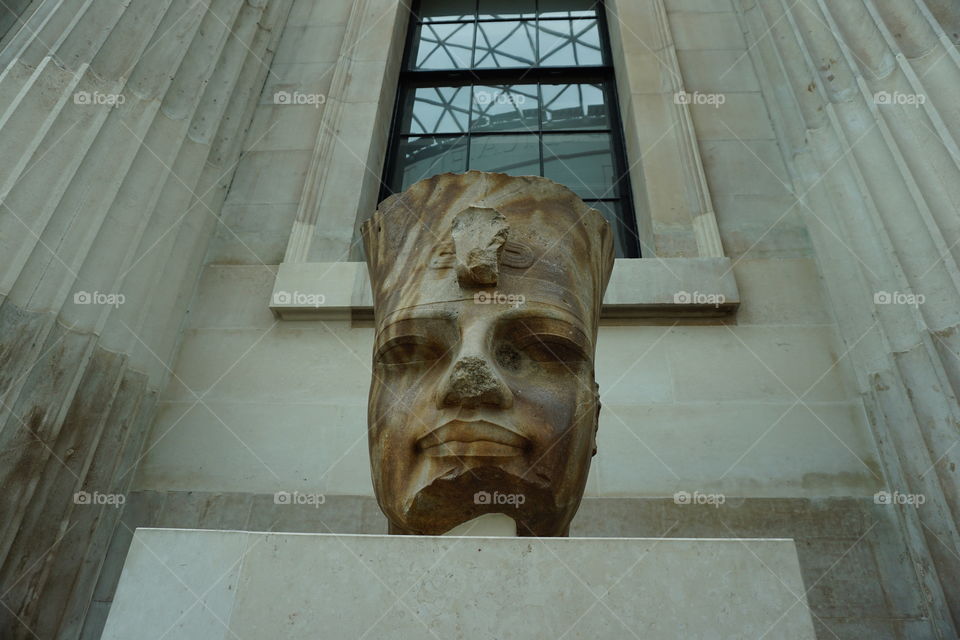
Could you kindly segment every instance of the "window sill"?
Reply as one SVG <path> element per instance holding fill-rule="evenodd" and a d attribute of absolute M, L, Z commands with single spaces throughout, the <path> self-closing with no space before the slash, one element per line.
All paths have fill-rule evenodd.
<path fill-rule="evenodd" d="M 738 308 L 740 300 L 730 258 L 717 258 L 617 259 L 603 303 L 601 319 L 664 318 L 705 318 L 730 316 Z M 335 262 L 331 263 L 284 263 L 280 265 L 269 306 L 276 317 L 285 320 L 368 320 L 373 318 L 372 296 L 366 266 L 364 262 Z"/>

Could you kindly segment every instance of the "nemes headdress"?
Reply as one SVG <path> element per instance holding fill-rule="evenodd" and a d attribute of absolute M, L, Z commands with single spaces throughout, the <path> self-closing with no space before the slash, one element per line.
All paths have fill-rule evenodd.
<path fill-rule="evenodd" d="M 602 299 L 614 262 L 612 235 L 607 221 L 569 189 L 546 178 L 471 171 L 464 174 L 440 174 L 414 184 L 404 192 L 387 198 L 361 228 L 374 298 L 374 308 L 377 323 L 397 311 L 431 303 L 474 299 L 477 292 L 486 291 L 507 295 L 522 293 L 525 299 L 558 306 L 589 322 L 596 332 Z"/>

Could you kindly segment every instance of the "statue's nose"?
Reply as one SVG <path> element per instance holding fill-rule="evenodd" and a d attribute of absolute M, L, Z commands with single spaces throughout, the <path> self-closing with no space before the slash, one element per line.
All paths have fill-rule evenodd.
<path fill-rule="evenodd" d="M 506 409 L 512 406 L 512 395 L 508 388 L 488 360 L 478 356 L 466 356 L 457 360 L 447 374 L 438 392 L 438 407 L 461 406 L 472 408 L 482 405 L 490 405 Z"/>

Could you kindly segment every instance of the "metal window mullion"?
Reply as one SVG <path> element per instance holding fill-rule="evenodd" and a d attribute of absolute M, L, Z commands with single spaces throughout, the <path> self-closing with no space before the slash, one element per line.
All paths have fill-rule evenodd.
<path fill-rule="evenodd" d="M 534 21 L 535 35 L 535 63 L 531 66 L 534 68 L 541 68 L 541 58 L 540 33 L 539 0 L 535 4 L 535 9 L 536 13 Z"/>
<path fill-rule="evenodd" d="M 564 135 L 611 134 L 610 130 L 568 130 L 558 129 L 556 130 L 522 129 L 520 130 L 498 130 L 476 131 L 471 134 L 476 137 L 483 137 L 493 135 L 497 135 L 533 133 L 542 133 L 547 136 Z M 402 139 L 432 137 L 441 138 L 460 138 L 465 136 L 467 132 L 426 132 L 424 133 L 398 133 L 395 137 Z"/>
<path fill-rule="evenodd" d="M 613 69 L 602 65 L 578 67 L 563 66 L 551 67 L 517 67 L 466 69 L 439 69 L 409 70 L 401 72 L 401 80 L 412 85 L 431 86 L 446 86 L 459 82 L 466 85 L 467 76 L 473 76 L 484 81 L 509 83 L 518 81 L 527 76 L 532 76 L 532 83 L 540 79 L 550 84 L 556 77 L 563 77 L 563 84 L 581 83 L 586 84 L 601 84 L 613 77 Z"/>
<path fill-rule="evenodd" d="M 608 127 L 603 129 L 555 129 L 543 130 L 547 135 L 562 134 L 613 134 L 612 130 Z"/>
<path fill-rule="evenodd" d="M 468 118 L 466 131 L 465 170 L 469 171 L 471 167 L 471 155 L 472 133 L 472 118 L 474 106 L 474 91 L 475 85 L 469 85 L 470 96 L 469 94 L 470 106 L 468 113 Z"/>
<path fill-rule="evenodd" d="M 507 22 L 532 22 L 536 21 L 549 22 L 556 22 L 574 20 L 591 20 L 597 18 L 589 16 L 584 16 L 572 18 L 568 17 L 535 17 L 519 17 L 479 19 L 475 17 L 466 19 L 456 19 L 429 21 L 418 20 L 413 23 L 418 26 L 429 25 L 462 24 L 470 22 L 486 23 Z"/>
<path fill-rule="evenodd" d="M 466 133 L 465 170 L 469 171 L 471 167 L 472 124 L 472 119 L 473 113 L 476 82 L 476 77 L 474 73 L 474 80 L 468 82 L 470 107 L 469 109 Z M 476 58 L 477 50 L 476 46 L 479 29 L 479 0 L 475 0 L 473 22 L 474 26 L 473 41 L 473 45 L 471 55 L 471 62 L 469 71 L 473 71 L 477 65 Z"/>
<path fill-rule="evenodd" d="M 544 131 L 543 124 L 543 104 L 542 85 L 541 81 L 537 81 L 538 127 L 537 135 L 539 155 L 539 168 L 541 177 L 545 177 L 544 145 L 543 140 Z M 539 28 L 538 30 L 538 57 L 539 55 Z"/>

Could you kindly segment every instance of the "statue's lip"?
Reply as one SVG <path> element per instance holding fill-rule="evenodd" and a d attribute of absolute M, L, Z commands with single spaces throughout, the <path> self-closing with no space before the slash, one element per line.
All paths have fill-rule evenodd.
<path fill-rule="evenodd" d="M 418 446 L 422 451 L 454 443 L 491 443 L 521 450 L 529 443 L 527 439 L 511 430 L 499 425 L 484 420 L 470 421 L 452 420 L 429 433 L 418 441 Z"/>

